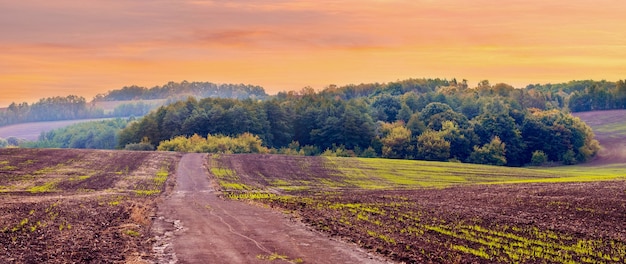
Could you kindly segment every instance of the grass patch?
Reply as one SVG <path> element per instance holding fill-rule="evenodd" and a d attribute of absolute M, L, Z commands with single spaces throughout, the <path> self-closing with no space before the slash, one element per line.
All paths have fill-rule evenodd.
<path fill-rule="evenodd" d="M 17 170 L 17 167 L 15 166 L 8 165 L 1 167 L 0 170 L 3 171 L 12 171 Z"/>
<path fill-rule="evenodd" d="M 253 189 L 249 186 L 242 183 L 230 182 L 220 181 L 220 185 L 223 189 L 228 190 L 242 191 L 243 190 L 251 190 Z"/>
<path fill-rule="evenodd" d="M 49 182 L 48 182 L 42 185 L 34 186 L 27 189 L 28 192 L 33 193 L 43 193 L 55 191 L 55 188 L 57 184 L 57 182 L 53 181 Z"/>
<path fill-rule="evenodd" d="M 133 190 L 133 191 L 136 195 L 143 196 L 150 196 L 155 195 L 160 193 L 160 190 Z"/>
<path fill-rule="evenodd" d="M 67 180 L 72 181 L 82 181 L 90 178 L 92 176 L 90 175 L 84 175 L 82 176 L 77 176 L 71 177 Z"/>
<path fill-rule="evenodd" d="M 166 167 L 162 167 L 156 174 L 156 175 L 153 179 L 156 185 L 161 186 L 164 184 L 167 179 L 167 178 L 169 175 L 168 168 Z"/>
<path fill-rule="evenodd" d="M 125 231 L 124 230 L 124 234 L 128 235 L 129 236 L 136 237 L 140 236 L 140 233 L 134 230 L 130 229 Z"/>
<path fill-rule="evenodd" d="M 265 255 L 257 255 L 257 259 L 261 260 L 270 261 L 277 261 L 275 260 L 282 261 L 286 261 L 292 263 L 303 263 L 303 260 L 300 258 L 290 259 L 288 256 L 279 254 L 277 253 L 271 253 L 273 254 Z"/>

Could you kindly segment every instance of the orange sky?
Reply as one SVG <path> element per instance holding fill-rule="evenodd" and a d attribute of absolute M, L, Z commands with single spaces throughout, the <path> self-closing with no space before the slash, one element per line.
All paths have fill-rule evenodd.
<path fill-rule="evenodd" d="M 505 82 L 520 88 L 530 83 L 562 82 L 576 79 L 617 80 L 626 77 L 626 0 L 567 1 L 521 0 L 355 0 L 333 1 L 241 0 L 237 1 L 211 0 L 54 0 L 0 0 L 0 108 L 14 101 L 34 102 L 42 97 L 75 94 L 91 99 L 96 94 L 134 84 L 150 87 L 173 81 L 207 81 L 219 83 L 247 83 L 263 86 L 269 94 L 285 90 L 298 90 L 306 85 L 320 90 L 330 84 L 343 85 L 353 83 L 394 81 L 399 79 L 429 77 L 468 79 L 471 86 L 486 78 L 492 83 Z"/>

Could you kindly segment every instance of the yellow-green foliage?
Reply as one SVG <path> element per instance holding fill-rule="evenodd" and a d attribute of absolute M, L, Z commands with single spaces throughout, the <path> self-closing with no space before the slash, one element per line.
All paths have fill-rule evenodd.
<path fill-rule="evenodd" d="M 228 190 L 235 190 L 239 191 L 244 190 L 252 190 L 252 188 L 244 184 L 240 183 L 233 183 L 225 181 L 220 181 L 220 185 L 223 189 Z"/>
<path fill-rule="evenodd" d="M 2 167 L 1 166 L 0 171 L 10 171 L 17 170 L 17 167 L 15 166 L 7 165 Z"/>
<path fill-rule="evenodd" d="M 126 230 L 124 233 L 127 235 L 131 236 L 136 237 L 140 236 L 140 233 L 134 230 L 128 229 L 130 230 Z"/>
<path fill-rule="evenodd" d="M 160 186 L 164 184 L 169 174 L 168 170 L 166 167 L 162 167 L 156 174 L 155 178 L 153 179 L 156 185 Z"/>
<path fill-rule="evenodd" d="M 137 195 L 144 196 L 148 196 L 155 195 L 160 193 L 160 190 L 134 190 L 133 192 Z"/>
<path fill-rule="evenodd" d="M 82 175 L 84 176 L 79 176 L 71 177 L 67 180 L 71 181 L 82 181 L 87 179 L 91 177 L 91 175 Z"/>
<path fill-rule="evenodd" d="M 210 170 L 211 173 L 218 178 L 223 179 L 237 179 L 235 172 L 227 168 L 219 167 L 211 167 Z"/>
<path fill-rule="evenodd" d="M 160 193 L 162 189 L 163 185 L 166 181 L 169 174 L 167 166 L 164 166 L 156 173 L 154 178 L 152 179 L 153 183 L 154 184 L 148 184 L 148 186 L 142 186 L 142 188 L 137 190 L 133 190 L 133 191 L 136 195 L 147 196 L 155 195 Z"/>
<path fill-rule="evenodd" d="M 65 221 L 59 225 L 59 231 L 68 230 L 70 230 L 72 228 L 71 224 Z"/>
<path fill-rule="evenodd" d="M 281 255 L 277 253 L 273 253 L 269 255 L 257 255 L 257 259 L 262 260 L 269 261 L 273 261 L 278 260 L 285 261 L 291 263 L 303 263 L 303 260 L 300 258 L 291 259 L 287 256 L 285 255 Z"/>
<path fill-rule="evenodd" d="M 193 152 L 206 153 L 225 153 L 229 154 L 236 153 L 266 153 L 270 152 L 267 148 L 262 146 L 262 141 L 258 136 L 248 133 L 244 133 L 236 137 L 232 137 L 220 135 L 208 135 L 206 139 L 196 134 L 190 137 L 183 136 L 179 136 L 169 140 L 162 141 L 159 145 L 157 149 L 161 151 Z"/>
<path fill-rule="evenodd" d="M 57 182 L 53 181 L 49 181 L 51 182 L 44 183 L 43 185 L 34 186 L 28 189 L 27 191 L 28 191 L 31 193 L 41 193 L 54 191 L 54 189 L 56 186 Z"/>
<path fill-rule="evenodd" d="M 228 198 L 238 200 L 242 200 L 244 199 L 255 200 L 267 199 L 275 197 L 277 195 L 270 193 L 250 192 L 245 192 L 247 193 L 234 193 L 228 194 Z"/>

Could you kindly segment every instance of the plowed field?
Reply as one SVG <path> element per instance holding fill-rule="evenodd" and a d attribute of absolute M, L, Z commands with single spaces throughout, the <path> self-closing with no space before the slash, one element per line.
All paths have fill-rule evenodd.
<path fill-rule="evenodd" d="M 395 261 L 410 263 L 623 263 L 626 259 L 626 177 L 622 170 L 606 169 L 598 170 L 587 167 L 575 167 L 548 169 L 508 168 L 463 164 L 375 159 L 276 156 L 268 155 L 215 155 L 209 158 L 209 170 L 219 183 L 225 195 L 233 199 L 251 200 L 290 211 L 304 222 L 332 236 L 336 236 Z"/>
<path fill-rule="evenodd" d="M 2 149 L 0 153 L 0 246 L 0 263 L 122 263 L 138 261 L 151 256 L 150 223 L 155 210 L 155 198 L 166 187 L 165 180 L 169 174 L 174 172 L 180 155 L 172 153 L 111 151 Z"/>

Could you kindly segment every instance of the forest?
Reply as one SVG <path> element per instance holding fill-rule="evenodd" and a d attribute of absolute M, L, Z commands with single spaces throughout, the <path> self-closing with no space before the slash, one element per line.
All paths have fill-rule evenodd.
<path fill-rule="evenodd" d="M 208 98 L 199 100 L 191 99 L 164 106 L 126 127 L 119 135 L 118 147 L 123 148 L 128 144 L 142 143 L 156 147 L 166 143 L 166 150 L 185 150 L 183 146 L 193 140 L 200 142 L 197 136 L 210 138 L 219 135 L 236 139 L 245 133 L 257 136 L 262 145 L 277 153 L 309 155 L 325 155 L 354 156 L 465 162 L 513 166 L 549 163 L 574 164 L 587 161 L 600 149 L 589 126 L 565 111 L 569 96 L 588 93 L 588 89 L 572 89 L 568 95 L 562 88 L 540 87 L 516 89 L 506 84 L 491 85 L 486 80 L 471 89 L 466 83 L 439 79 L 410 79 L 386 84 L 365 84 L 340 87 L 332 86 L 318 92 L 309 87 L 298 91 L 282 92 L 266 100 Z M 618 92 L 621 86 L 615 84 L 608 92 Z M 176 148 L 174 142 L 178 142 L 182 147 Z"/>
<path fill-rule="evenodd" d="M 139 119 L 78 125 L 41 135 L 39 142 L 22 145 L 33 147 L 115 148 L 139 150 L 156 150 L 235 153 L 249 152 L 315 155 L 351 156 L 450 161 L 512 166 L 539 165 L 548 163 L 571 164 L 585 162 L 595 155 L 599 147 L 590 128 L 568 112 L 592 110 L 619 109 L 626 105 L 626 84 L 622 81 L 573 81 L 561 84 L 529 85 L 521 90 L 504 83 L 492 84 L 485 80 L 470 88 L 466 81 L 439 79 L 410 79 L 395 82 L 352 85 L 340 87 L 332 85 L 320 91 L 307 87 L 297 91 L 281 92 L 272 96 L 259 96 L 265 91 L 251 94 L 245 99 L 211 97 L 207 98 L 189 97 L 185 100 L 172 101 Z M 163 90 L 165 86 L 148 89 L 125 88 L 109 92 L 113 98 L 153 98 L 141 95 Z M 180 87 L 199 87 L 184 81 Z M 134 107 L 125 106 L 130 111 Z"/>

